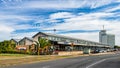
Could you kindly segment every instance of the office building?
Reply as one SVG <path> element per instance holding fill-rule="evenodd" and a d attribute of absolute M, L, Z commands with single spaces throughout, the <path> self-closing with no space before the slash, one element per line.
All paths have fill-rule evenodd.
<path fill-rule="evenodd" d="M 115 44 L 115 35 L 109 34 L 106 33 L 106 30 L 101 30 L 99 33 L 99 41 L 100 43 L 109 45 L 111 48 L 114 48 Z"/>

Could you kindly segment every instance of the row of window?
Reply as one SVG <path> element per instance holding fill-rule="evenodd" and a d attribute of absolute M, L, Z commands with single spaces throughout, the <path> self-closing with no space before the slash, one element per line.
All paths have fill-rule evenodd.
<path fill-rule="evenodd" d="M 100 45 L 97 43 L 91 42 L 83 40 L 79 40 L 67 38 L 59 37 L 51 36 L 47 36 L 49 37 L 44 37 L 42 38 L 46 38 L 50 40 L 62 42 L 65 42 L 77 44 L 81 44 L 94 45 Z"/>

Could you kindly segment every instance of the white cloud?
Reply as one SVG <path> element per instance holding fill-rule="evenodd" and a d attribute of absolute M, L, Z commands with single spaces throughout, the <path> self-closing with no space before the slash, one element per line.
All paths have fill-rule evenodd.
<path fill-rule="evenodd" d="M 52 22 L 57 22 L 59 21 L 55 19 L 63 18 L 64 20 L 64 22 L 55 26 L 47 28 L 43 28 L 46 29 L 52 29 L 57 28 L 55 29 L 70 30 L 98 30 L 102 29 L 102 25 L 105 25 L 105 29 L 109 30 L 108 33 L 116 34 L 116 43 L 119 44 L 120 44 L 119 40 L 120 40 L 120 30 L 119 26 L 120 24 L 118 20 L 111 21 L 107 20 L 100 19 L 103 17 L 118 16 L 120 15 L 117 13 L 109 13 L 112 11 L 119 10 L 120 8 L 119 8 L 120 6 L 111 7 L 107 8 L 101 12 L 98 12 L 96 9 L 96 12 L 92 13 L 87 13 L 89 14 L 83 13 L 79 13 L 79 12 L 75 14 L 70 12 L 65 11 L 68 8 L 86 8 L 88 7 L 92 9 L 93 8 L 95 8 L 110 4 L 114 3 L 115 2 L 120 2 L 120 1 L 116 0 L 117 1 L 113 0 L 52 0 L 54 1 L 48 0 L 49 1 L 43 0 L 39 0 L 41 1 L 35 0 L 31 1 L 15 0 L 18 1 L 17 3 L 21 2 L 20 3 L 19 5 L 11 3 L 13 4 L 11 4 L 3 0 L 6 6 L 7 6 L 6 9 L 12 9 L 12 10 L 21 8 L 22 11 L 19 11 L 24 13 L 28 9 L 34 8 L 34 9 L 38 8 L 47 9 L 66 9 L 63 11 L 65 12 L 57 12 L 49 16 L 48 15 L 49 19 L 44 20 L 44 17 L 43 20 L 38 20 L 38 18 L 37 17 L 36 23 L 47 22 L 47 21 Z M 1 12 L 0 10 L 0 27 L 1 27 L 0 31 L 1 35 L 0 36 L 0 41 L 2 38 L 2 40 L 10 38 L 11 34 L 14 30 L 23 29 L 30 29 L 31 27 L 34 28 L 38 28 L 32 26 L 28 24 L 26 24 L 16 25 L 20 22 L 18 21 L 25 21 L 23 22 L 30 20 L 34 20 L 34 19 L 31 15 L 31 17 L 26 16 L 22 16 L 15 14 L 18 13 L 13 11 L 13 15 L 2 10 Z M 71 33 L 67 34 L 63 34 L 65 35 L 74 37 L 79 38 L 77 37 L 84 39 L 95 41 L 98 41 L 98 33 Z M 32 32 L 30 33 L 25 33 L 13 34 L 15 38 L 20 38 L 25 36 L 29 36 L 30 37 L 36 33 Z M 2 9 L 4 9 L 3 6 Z M 9 21 L 12 20 L 14 21 Z M 30 23 L 29 21 L 28 23 Z M 24 8 L 26 9 L 23 9 Z"/>
<path fill-rule="evenodd" d="M 89 7 L 94 8 L 109 4 L 117 1 L 111 0 L 58 0 L 48 1 L 50 0 L 46 1 L 42 0 L 43 1 L 34 1 L 24 2 L 22 6 L 25 6 L 22 8 L 51 8 L 58 9 L 71 8 L 78 8 Z"/>
<path fill-rule="evenodd" d="M 24 16 L 20 15 L 14 14 L 13 15 L 8 13 L 6 14 L 2 13 L 4 14 L 0 13 L 0 24 L 3 24 L 0 26 L 4 27 L 5 26 L 3 25 L 8 26 L 16 30 L 19 29 L 28 29 L 34 26 L 29 24 L 32 23 L 28 21 L 35 20 L 34 17 L 30 16 L 28 16 L 22 15 Z M 23 24 L 21 24 L 22 22 Z M 25 23 L 26 24 L 24 24 L 24 23 Z M 7 28 L 6 27 L 6 29 L 7 29 Z"/>
<path fill-rule="evenodd" d="M 51 9 L 51 8 L 54 9 L 60 9 L 75 8 L 87 8 L 85 7 L 95 8 L 99 7 L 113 3 L 119 2 L 119 0 L 36 0 L 26 1 L 22 0 L 8 1 L 2 0 L 5 7 L 6 6 L 8 8 L 15 8 L 13 9 L 26 8 L 24 9 L 29 8 L 39 8 L 46 9 L 44 8 Z"/>
<path fill-rule="evenodd" d="M 74 17 L 76 15 L 71 14 L 73 13 L 65 12 L 59 12 L 55 13 L 51 15 L 50 14 L 50 19 L 54 19 L 67 18 Z"/>
<path fill-rule="evenodd" d="M 108 33 L 115 34 L 117 38 L 115 39 L 120 40 L 119 36 L 120 34 L 119 35 L 120 31 L 118 30 L 120 30 L 119 26 L 120 24 L 118 20 L 104 20 L 100 18 L 112 16 L 116 15 L 116 13 L 109 13 L 103 12 L 99 13 L 101 12 L 97 12 L 95 13 L 84 14 L 76 16 L 75 16 L 71 13 L 68 14 L 72 15 L 71 14 L 74 16 L 72 18 L 72 16 L 69 18 L 63 20 L 66 21 L 61 24 L 59 24 L 53 27 L 49 28 L 46 29 L 54 29 L 54 28 L 58 30 L 60 29 L 63 30 L 101 30 L 103 25 L 105 25 L 105 29 L 108 30 Z M 78 38 L 78 37 L 84 39 L 95 41 L 97 41 L 98 43 L 99 38 L 98 40 L 99 35 L 98 32 L 94 33 L 96 32 L 91 33 L 86 33 L 88 32 L 84 33 L 83 33 L 79 32 L 81 33 L 67 33 L 62 35 L 70 36 Z M 116 41 L 116 44 L 120 44 L 120 42 Z M 62 13 L 60 14 L 59 12 L 59 15 L 62 15 Z M 57 17 L 55 19 L 55 15 L 54 18 L 55 20 Z"/>
<path fill-rule="evenodd" d="M 0 25 L 0 32 L 4 32 L 9 33 L 13 31 L 14 31 L 14 29 L 8 26 L 1 24 Z"/>
<path fill-rule="evenodd" d="M 111 8 L 106 8 L 108 9 L 104 12 L 112 12 L 113 11 L 120 10 L 120 5 L 116 5 L 118 6 L 115 6 Z"/>
<path fill-rule="evenodd" d="M 64 8 L 78 8 L 79 6 L 74 3 L 78 3 L 75 1 L 69 1 L 71 0 L 65 1 L 66 0 L 62 1 L 58 0 L 57 1 L 53 0 L 55 1 L 46 1 L 48 2 L 44 1 L 32 1 L 24 3 L 23 6 L 27 7 L 28 8 L 57 8 L 55 9 Z M 81 2 L 81 1 L 80 0 L 80 2 Z M 34 5 L 31 5 L 32 4 Z M 69 4 L 69 5 L 68 6 L 68 4 Z M 79 3 L 79 5 L 80 5 L 80 4 Z"/>
<path fill-rule="evenodd" d="M 99 40 L 99 34 L 96 32 L 92 32 L 94 33 L 73 33 L 61 34 L 62 35 L 71 37 L 80 39 L 89 40 L 97 42 L 99 42 L 98 38 Z"/>
<path fill-rule="evenodd" d="M 11 33 L 7 32 L 1 32 L 0 30 L 0 41 L 7 40 L 9 40 L 11 35 Z"/>
<path fill-rule="evenodd" d="M 109 4 L 115 2 L 112 0 L 93 0 L 90 2 L 91 8 L 101 7 L 99 6 L 101 6 Z"/>
<path fill-rule="evenodd" d="M 10 35 L 13 37 L 11 38 L 20 39 L 24 37 L 30 37 L 30 38 L 37 33 L 39 32 L 30 32 L 26 33 L 18 33 Z"/>
<path fill-rule="evenodd" d="M 12 28 L 12 27 L 4 25 L 0 23 L 0 41 L 4 40 L 7 39 L 5 40 L 10 39 L 11 32 L 15 30 Z"/>
<path fill-rule="evenodd" d="M 22 24 L 21 25 L 17 25 L 17 22 L 12 23 L 14 22 L 8 22 L 10 21 L 2 22 L 1 20 L 0 25 L 0 41 L 7 40 L 11 39 L 13 37 L 12 33 L 16 30 L 25 29 L 30 29 L 32 27 L 30 25 L 26 25 Z M 18 37 L 30 36 L 30 33 L 23 34 L 19 33 L 21 34 L 14 35 L 14 37 L 16 37 L 20 38 Z M 17 35 L 18 35 L 19 36 L 17 36 Z"/>
<path fill-rule="evenodd" d="M 67 13 L 67 16 L 70 16 L 66 19 L 64 19 L 65 22 L 61 24 L 56 25 L 55 27 L 49 28 L 47 29 L 54 29 L 52 28 L 67 30 L 71 30 L 71 28 L 74 29 L 89 30 L 91 30 L 98 29 L 96 30 L 101 29 L 99 28 L 103 25 L 109 25 L 110 21 L 102 20 L 100 18 L 108 16 L 111 16 L 115 14 L 113 13 L 96 13 L 84 14 L 79 16 L 78 14 L 78 16 L 74 15 L 71 13 Z M 54 16 L 50 18 L 54 18 L 53 19 L 59 18 L 64 18 L 64 17 L 63 13 L 59 14 L 61 13 L 55 13 L 50 16 Z M 63 14 L 63 17 L 62 16 Z"/>
<path fill-rule="evenodd" d="M 0 20 L 11 20 L 9 19 L 16 20 L 22 20 L 26 21 L 31 20 L 31 17 L 29 16 L 24 16 L 15 14 L 5 13 L 0 13 Z M 2 12 L 1 10 L 0 12 Z"/>

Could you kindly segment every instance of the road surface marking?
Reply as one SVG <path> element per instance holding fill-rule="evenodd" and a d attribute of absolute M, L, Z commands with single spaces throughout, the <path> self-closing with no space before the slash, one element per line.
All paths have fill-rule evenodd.
<path fill-rule="evenodd" d="M 112 59 L 119 58 L 118 55 L 117 57 L 113 57 L 104 59 L 94 63 L 86 67 L 87 68 L 92 68 L 92 66 L 93 66 L 100 63 L 105 61 L 108 60 Z"/>
<path fill-rule="evenodd" d="M 100 63 L 106 60 L 107 59 L 102 59 L 104 60 L 101 60 L 90 65 L 85 68 L 90 68 L 95 65 Z"/>

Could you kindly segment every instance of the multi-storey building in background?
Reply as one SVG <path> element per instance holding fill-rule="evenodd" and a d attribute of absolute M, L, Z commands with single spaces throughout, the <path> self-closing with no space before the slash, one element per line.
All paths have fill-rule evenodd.
<path fill-rule="evenodd" d="M 99 33 L 99 41 L 100 43 L 109 45 L 111 48 L 114 48 L 115 44 L 115 35 L 111 34 L 107 34 L 106 31 L 107 30 L 101 30 Z"/>

